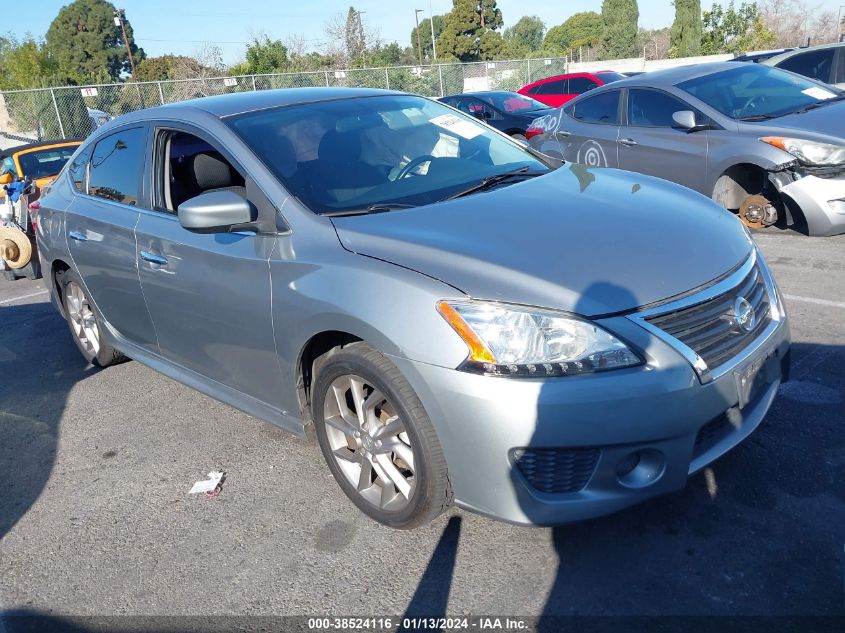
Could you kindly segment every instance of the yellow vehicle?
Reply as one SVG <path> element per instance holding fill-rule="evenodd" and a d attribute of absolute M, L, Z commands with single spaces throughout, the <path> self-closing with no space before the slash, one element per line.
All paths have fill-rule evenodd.
<path fill-rule="evenodd" d="M 41 276 L 35 241 L 34 215 L 41 189 L 53 181 L 80 144 L 79 140 L 65 140 L 33 143 L 8 149 L 0 153 L 0 183 L 5 199 L 0 199 L 0 270 L 7 279 L 26 277 L 33 279 Z"/>
<path fill-rule="evenodd" d="M 52 181 L 81 143 L 81 140 L 63 140 L 61 141 L 44 141 L 10 148 L 0 153 L 0 185 L 9 184 L 17 180 L 32 180 L 39 189 L 44 187 Z"/>

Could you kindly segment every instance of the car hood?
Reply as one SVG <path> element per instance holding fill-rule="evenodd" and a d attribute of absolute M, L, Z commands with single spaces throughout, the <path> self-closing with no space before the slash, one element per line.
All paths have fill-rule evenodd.
<path fill-rule="evenodd" d="M 384 260 L 439 279 L 472 297 L 546 307 L 592 316 L 625 311 L 689 291 L 724 274 L 746 258 L 752 246 L 738 219 L 698 193 L 658 179 L 611 169 L 590 169 L 580 165 L 567 165 L 550 174 L 500 188 L 424 207 L 365 216 L 338 217 L 332 219 L 342 245 L 352 252 Z"/>
<path fill-rule="evenodd" d="M 834 141 L 844 142 L 845 138 L 843 134 L 841 121 L 845 118 L 845 101 L 842 101 L 801 113 L 789 114 L 767 122 L 763 126 L 766 134 L 776 134 L 785 136 L 809 138 L 829 142 Z M 796 135 L 796 131 L 805 133 Z"/>

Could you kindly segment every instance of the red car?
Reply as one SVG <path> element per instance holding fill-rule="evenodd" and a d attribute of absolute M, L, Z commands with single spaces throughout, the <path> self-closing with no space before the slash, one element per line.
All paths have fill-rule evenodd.
<path fill-rule="evenodd" d="M 622 74 L 611 71 L 601 71 L 594 73 L 575 73 L 546 78 L 527 85 L 516 92 L 533 98 L 541 102 L 554 107 L 561 106 L 583 93 L 605 84 L 625 78 Z"/>

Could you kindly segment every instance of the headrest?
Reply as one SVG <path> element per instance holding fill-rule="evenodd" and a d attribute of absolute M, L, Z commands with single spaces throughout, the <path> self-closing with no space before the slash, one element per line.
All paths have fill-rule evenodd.
<path fill-rule="evenodd" d="M 210 190 L 224 188 L 232 186 L 233 182 L 233 178 L 231 168 L 227 162 L 221 158 L 210 153 L 200 153 L 194 156 L 192 164 L 193 172 L 196 183 L 201 190 Z"/>

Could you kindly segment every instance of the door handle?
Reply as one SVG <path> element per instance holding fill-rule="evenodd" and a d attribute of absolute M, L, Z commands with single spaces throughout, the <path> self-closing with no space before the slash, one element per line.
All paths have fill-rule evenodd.
<path fill-rule="evenodd" d="M 151 253 L 147 251 L 141 251 L 140 254 L 141 259 L 156 265 L 163 266 L 167 265 L 168 261 L 165 257 Z"/>
<path fill-rule="evenodd" d="M 84 234 L 80 232 L 76 231 L 72 231 L 68 234 L 70 238 L 80 242 L 88 241 L 88 237 Z"/>
<path fill-rule="evenodd" d="M 629 147 L 638 145 L 638 143 L 634 140 L 630 138 L 620 139 L 619 142 L 621 144 Z"/>
<path fill-rule="evenodd" d="M 571 136 L 571 132 L 564 130 L 559 130 L 554 133 L 558 136 L 566 137 Z"/>

